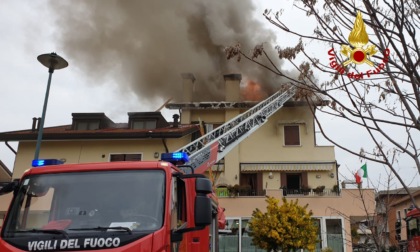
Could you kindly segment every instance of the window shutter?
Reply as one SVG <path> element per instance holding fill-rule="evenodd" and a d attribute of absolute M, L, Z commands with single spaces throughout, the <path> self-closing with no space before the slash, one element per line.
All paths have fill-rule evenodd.
<path fill-rule="evenodd" d="M 297 125 L 285 125 L 284 128 L 284 133 L 285 145 L 300 145 L 300 137 L 299 126 Z"/>
<path fill-rule="evenodd" d="M 302 188 L 303 187 L 308 187 L 308 179 L 307 172 L 302 172 L 301 177 Z"/>
<path fill-rule="evenodd" d="M 287 187 L 287 176 L 285 172 L 282 172 L 281 175 L 281 185 L 279 186 L 283 187 Z"/>

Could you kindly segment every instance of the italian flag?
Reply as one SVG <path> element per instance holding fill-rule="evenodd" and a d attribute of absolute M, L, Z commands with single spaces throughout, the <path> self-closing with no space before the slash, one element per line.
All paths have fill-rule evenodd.
<path fill-rule="evenodd" d="M 356 183 L 359 184 L 362 182 L 362 178 L 367 178 L 367 164 L 365 164 L 355 173 Z"/>

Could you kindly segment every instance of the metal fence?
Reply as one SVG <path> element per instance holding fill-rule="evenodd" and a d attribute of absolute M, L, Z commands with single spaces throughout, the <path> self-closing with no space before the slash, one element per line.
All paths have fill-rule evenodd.
<path fill-rule="evenodd" d="M 283 196 L 291 196 L 295 197 L 300 196 L 340 196 L 340 190 L 330 189 L 317 190 L 315 189 L 281 189 L 283 192 Z M 266 190 L 241 189 L 235 190 L 230 190 L 224 187 L 222 188 L 216 188 L 216 195 L 219 197 L 227 197 L 260 196 L 266 196 Z"/>

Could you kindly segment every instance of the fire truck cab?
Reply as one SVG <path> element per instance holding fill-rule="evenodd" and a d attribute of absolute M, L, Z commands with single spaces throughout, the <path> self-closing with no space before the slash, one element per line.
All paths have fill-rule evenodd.
<path fill-rule="evenodd" d="M 415 208 L 407 213 L 407 217 L 405 218 L 407 231 L 407 242 L 408 252 L 415 252 L 420 251 L 420 210 Z"/>
<path fill-rule="evenodd" d="M 19 182 L 15 182 L 1 190 L 13 192 L 14 196 L 6 216 L 0 238 L 0 251 L 103 251 L 154 251 L 159 252 L 168 251 L 209 251 L 210 245 L 209 224 L 217 225 L 217 205 L 209 195 L 213 192 L 210 180 L 200 174 L 185 173 L 170 162 L 163 161 L 122 162 L 70 164 L 34 167 L 25 172 Z"/>

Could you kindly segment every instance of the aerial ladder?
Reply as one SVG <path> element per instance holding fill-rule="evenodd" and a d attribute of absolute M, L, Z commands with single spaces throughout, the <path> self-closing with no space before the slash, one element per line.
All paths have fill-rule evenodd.
<path fill-rule="evenodd" d="M 297 87 L 292 86 L 285 91 L 281 90 L 254 106 L 252 108 L 237 116 L 215 129 L 204 135 L 187 145 L 177 150 L 176 153 L 185 153 L 189 156 L 189 160 L 183 165 L 192 169 L 193 173 L 198 174 L 203 174 L 215 164 L 221 160 L 235 147 L 243 140 L 249 136 L 268 121 L 268 118 L 282 108 L 285 102 L 286 102 L 295 95 Z M 213 205 L 213 209 L 218 209 L 214 213 L 216 217 L 210 230 L 212 247 L 211 251 L 218 251 L 215 247 L 218 232 L 217 228 L 224 228 L 225 222 L 224 210 L 218 203 Z M 212 196 L 214 202 L 218 202 L 214 193 Z"/>
<path fill-rule="evenodd" d="M 245 112 L 233 118 L 227 122 L 178 150 L 175 152 L 184 152 L 188 154 L 190 160 L 185 164 L 192 167 L 195 173 L 204 173 L 212 166 L 218 162 L 223 158 L 244 139 L 248 137 L 260 127 L 267 122 L 268 118 L 280 109 L 295 93 L 297 88 L 293 85 L 285 91 L 283 90 L 277 92 Z"/>

